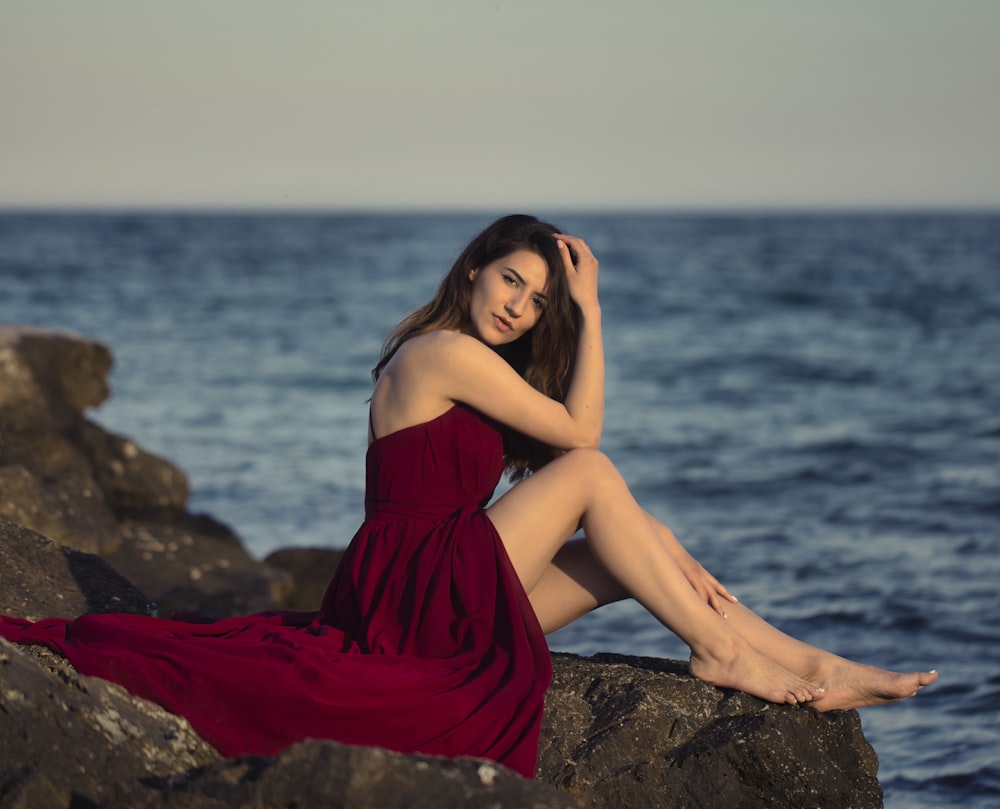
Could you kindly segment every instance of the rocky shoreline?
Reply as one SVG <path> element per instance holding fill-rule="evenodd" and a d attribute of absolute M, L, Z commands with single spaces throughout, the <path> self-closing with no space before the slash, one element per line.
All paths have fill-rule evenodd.
<path fill-rule="evenodd" d="M 771 704 L 697 681 L 676 661 L 608 655 L 587 658 L 553 654 L 555 678 L 547 697 L 536 780 L 526 780 L 500 766 L 472 759 L 448 760 L 314 741 L 301 742 L 278 756 L 223 759 L 181 719 L 106 682 L 83 676 L 48 650 L 0 643 L 0 807 L 224 807 L 289 806 L 385 807 L 808 807 L 881 807 L 876 754 L 864 737 L 856 711 L 827 713 Z M 255 560 L 229 527 L 210 517 L 187 512 L 188 487 L 183 471 L 124 437 L 109 433 L 85 416 L 107 398 L 111 352 L 100 344 L 69 332 L 0 326 L 0 613 L 31 618 L 70 617 L 90 612 L 179 613 L 216 617 L 273 609 L 315 609 L 339 553 L 323 549 L 285 549 Z"/>

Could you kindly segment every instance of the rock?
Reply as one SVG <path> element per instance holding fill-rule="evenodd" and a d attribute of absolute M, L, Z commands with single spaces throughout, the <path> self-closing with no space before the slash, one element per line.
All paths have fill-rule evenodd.
<path fill-rule="evenodd" d="M 0 784 L 12 784 L 25 805 L 45 799 L 44 805 L 175 806 L 329 805 L 346 806 L 527 806 L 642 807 L 677 806 L 866 808 L 882 806 L 875 753 L 863 737 L 856 711 L 821 714 L 808 709 L 773 705 L 741 693 L 721 690 L 690 677 L 682 663 L 638 657 L 554 655 L 554 680 L 546 700 L 536 784 L 495 765 L 409 756 L 327 742 L 304 742 L 277 756 L 222 761 L 193 736 L 187 723 L 107 683 L 78 675 L 65 661 L 41 649 L 0 646 Z M 97 557 L 66 550 L 22 528 L 1 522 L 0 611 L 27 614 L 104 610 L 117 605 L 138 613 L 149 608 L 132 587 Z M 68 777 L 66 773 L 103 773 L 101 778 Z M 89 804 L 69 804 L 67 794 L 85 797 Z M 41 749 L 57 751 L 58 757 L 39 755 Z M 178 767 L 166 766 L 176 754 Z M 38 597 L 43 608 L 29 606 Z M 68 587 L 61 600 L 54 594 Z"/>
<path fill-rule="evenodd" d="M 19 807 L 128 806 L 132 793 L 143 794 L 142 782 L 204 766 L 219 760 L 218 753 L 194 733 L 187 721 L 130 695 L 117 685 L 80 675 L 70 667 L 51 660 L 51 670 L 44 662 L 55 655 L 40 653 L 41 663 L 17 647 L 0 638 L 0 756 L 0 799 L 4 806 Z"/>
<path fill-rule="evenodd" d="M 318 806 L 393 809 L 440 809 L 445 806 L 467 809 L 570 809 L 578 806 L 569 796 L 544 783 L 525 779 L 498 765 L 475 759 L 452 760 L 418 756 L 406 756 L 375 748 L 350 747 L 330 742 L 311 741 L 296 745 L 278 757 L 237 759 L 170 779 L 163 803 L 149 803 L 153 806 L 245 807 L 251 809 L 262 806 Z"/>
<path fill-rule="evenodd" d="M 204 515 L 176 514 L 169 512 L 147 512 L 140 518 L 124 517 L 120 524 L 123 540 L 118 550 L 104 557 L 120 572 L 157 603 L 161 615 L 182 614 L 213 618 L 252 613 L 286 607 L 287 599 L 293 588 L 292 578 L 287 572 L 256 560 L 246 551 L 234 533 L 226 526 Z"/>
<path fill-rule="evenodd" d="M 16 326 L 0 326 L 0 377 L 5 382 L 0 388 L 0 424 L 19 430 L 42 428 L 55 431 L 73 424 L 85 408 L 98 406 L 107 398 L 109 391 L 106 379 L 112 365 L 112 355 L 108 348 L 101 344 L 72 333 Z"/>
<path fill-rule="evenodd" d="M 155 614 L 155 608 L 143 595 L 100 557 L 57 545 L 53 540 L 0 518 L 0 613 L 36 620 L 46 617 L 72 618 L 85 613 L 123 612 L 148 615 Z"/>
<path fill-rule="evenodd" d="M 113 362 L 107 347 L 70 333 L 0 326 L 0 516 L 39 531 L 64 544 L 90 552 L 112 553 L 122 542 L 116 523 L 118 513 L 165 507 L 181 512 L 189 496 L 184 473 L 169 462 L 139 448 L 132 441 L 109 433 L 84 418 L 84 409 L 101 404 L 108 397 L 107 374 Z"/>
<path fill-rule="evenodd" d="M 80 487 L 71 483 L 64 484 L 43 478 L 17 462 L 0 445 L 0 502 L 0 517 L 24 526 L 57 540 L 61 543 L 88 552 L 111 552 L 120 547 L 121 540 L 116 519 L 95 489 Z"/>
<path fill-rule="evenodd" d="M 586 659 L 554 654 L 554 680 L 547 696 L 539 759 L 539 778 L 564 789 L 588 809 L 639 808 L 659 806 L 796 809 L 810 805 L 827 809 L 882 807 L 882 791 L 877 779 L 878 760 L 864 736 L 856 710 L 822 714 L 807 708 L 771 704 L 742 693 L 720 689 L 690 677 L 685 664 L 670 661 L 605 654 Z"/>
<path fill-rule="evenodd" d="M 111 508 L 117 512 L 138 513 L 151 509 L 181 512 L 188 501 L 189 491 L 186 476 L 173 464 L 144 450 L 131 440 L 108 432 L 85 419 L 78 427 L 78 442 L 92 466 L 97 484 Z"/>
<path fill-rule="evenodd" d="M 329 583 L 343 554 L 339 549 L 307 548 L 284 548 L 271 553 L 264 561 L 268 564 L 289 573 L 294 584 L 291 592 L 284 601 L 288 609 L 305 611 L 318 610 Z"/>
<path fill-rule="evenodd" d="M 210 518 L 192 515 L 185 510 L 189 495 L 186 477 L 174 464 L 149 452 L 130 439 L 109 432 L 85 417 L 84 410 L 101 404 L 108 396 L 106 376 L 112 365 L 111 352 L 102 345 L 72 333 L 0 325 L 0 518 L 25 526 L 64 545 L 104 556 L 161 607 L 161 614 L 182 613 L 216 617 L 281 608 L 294 588 L 290 574 L 254 559 L 231 530 Z"/>
<path fill-rule="evenodd" d="M 223 759 L 194 733 L 187 721 L 100 679 L 82 676 L 50 652 L 32 647 L 29 652 L 0 638 L 0 804 L 13 807 L 118 807 L 122 809 L 161 808 L 293 806 L 380 807 L 387 809 L 414 809 L 446 806 L 568 809 L 577 805 L 571 797 L 546 784 L 525 779 L 499 765 L 475 759 L 452 760 L 394 753 L 376 748 L 353 747 L 325 741 L 303 741 L 279 755 Z"/>

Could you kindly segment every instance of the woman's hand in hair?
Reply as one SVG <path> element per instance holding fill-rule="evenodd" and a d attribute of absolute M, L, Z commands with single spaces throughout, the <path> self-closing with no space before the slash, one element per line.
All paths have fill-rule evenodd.
<path fill-rule="evenodd" d="M 557 234 L 557 241 L 564 263 L 570 296 L 584 314 L 599 311 L 598 285 L 599 263 L 586 242 L 582 239 L 564 234 Z"/>

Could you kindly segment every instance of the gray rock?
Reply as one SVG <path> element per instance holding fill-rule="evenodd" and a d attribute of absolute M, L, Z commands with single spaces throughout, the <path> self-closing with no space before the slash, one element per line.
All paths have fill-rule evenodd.
<path fill-rule="evenodd" d="M 284 607 L 294 585 L 289 573 L 254 559 L 228 527 L 206 516 L 163 512 L 147 512 L 140 517 L 123 517 L 119 525 L 123 540 L 118 550 L 104 556 L 114 567 L 157 603 L 161 615 L 182 614 L 213 618 L 252 613 Z"/>
<path fill-rule="evenodd" d="M 569 792 L 585 807 L 595 809 L 627 806 L 631 809 L 659 806 L 796 809 L 815 806 L 824 809 L 859 809 L 882 806 L 882 791 L 877 779 L 878 757 L 863 735 L 856 710 L 821 714 L 808 708 L 769 704 L 746 694 L 720 689 L 690 677 L 686 665 L 673 661 L 605 654 L 586 659 L 554 654 L 554 680 L 547 696 L 539 760 L 539 777 Z"/>
<path fill-rule="evenodd" d="M 111 552 L 121 545 L 115 518 L 101 501 L 87 492 L 42 479 L 20 464 L 8 463 L 0 466 L 0 518 L 26 526 L 38 532 L 56 539 L 61 543 L 88 552 Z M 0 460 L 10 460 L 8 456 Z"/>
<path fill-rule="evenodd" d="M 448 760 L 317 741 L 305 741 L 276 756 L 223 759 L 194 733 L 187 721 L 102 680 L 80 675 L 53 654 L 34 648 L 28 652 L 0 638 L 0 805 L 7 807 L 118 807 L 122 809 L 200 807 L 316 806 L 399 809 L 440 807 L 562 809 L 577 806 L 571 797 L 549 785 L 525 779 L 497 764 L 471 759 Z"/>
<path fill-rule="evenodd" d="M 212 763 L 189 766 L 188 755 L 209 756 L 209 748 L 193 743 L 187 723 L 111 685 L 79 675 L 61 659 L 41 649 L 5 647 L 0 651 L 0 783 L 16 784 L 15 794 L 61 806 L 72 790 L 98 805 L 167 806 L 289 805 L 323 798 L 328 805 L 361 806 L 451 805 L 542 806 L 645 807 L 881 807 L 875 753 L 864 738 L 856 711 L 819 714 L 809 709 L 769 704 L 744 694 L 719 689 L 689 677 L 684 664 L 671 661 L 608 655 L 586 658 L 554 654 L 554 682 L 547 695 L 539 757 L 538 780 L 565 793 L 558 798 L 498 766 L 448 762 L 317 742 L 302 743 L 279 756 L 223 762 L 211 753 Z M 124 612 L 149 610 L 135 590 L 98 558 L 63 548 L 22 528 L 0 522 L 0 611 L 31 615 L 108 610 L 121 604 Z M 67 782 L 64 771 L 88 772 L 100 766 L 105 778 Z M 34 746 L 59 751 L 58 760 L 39 756 Z M 180 744 L 179 767 L 162 769 Z M 144 737 L 143 745 L 125 744 L 136 732 Z M 123 762 L 135 752 L 142 760 Z M 30 606 L 37 597 L 43 608 Z"/>
<path fill-rule="evenodd" d="M 112 366 L 112 354 L 106 346 L 76 334 L 21 326 L 0 326 L 0 377 L 5 382 L 0 388 L 0 425 L 22 430 L 42 428 L 55 431 L 73 424 L 85 408 L 98 406 L 108 397 L 107 375 Z"/>
<path fill-rule="evenodd" d="M 25 526 L 64 545 L 103 556 L 160 606 L 162 614 L 182 613 L 216 617 L 280 608 L 293 590 L 289 573 L 254 559 L 231 530 L 211 518 L 195 516 L 185 510 L 189 494 L 186 476 L 174 464 L 149 452 L 130 439 L 109 432 L 85 418 L 84 410 L 100 405 L 109 396 L 106 376 L 113 361 L 108 348 L 75 334 L 0 325 L 0 518 Z"/>
<path fill-rule="evenodd" d="M 119 513 L 159 509 L 183 510 L 188 497 L 186 477 L 173 464 L 144 450 L 126 438 L 111 434 L 84 418 L 85 409 L 100 405 L 108 396 L 107 375 L 113 360 L 107 347 L 72 333 L 0 326 L 0 515 L 87 552 L 112 553 L 120 547 L 121 537 L 116 524 Z"/>
<path fill-rule="evenodd" d="M 130 439 L 110 433 L 85 419 L 79 426 L 76 436 L 79 446 L 90 462 L 97 484 L 111 508 L 119 513 L 141 513 L 149 509 L 182 512 L 189 498 L 189 489 L 186 477 L 175 465 L 143 449 Z"/>
<path fill-rule="evenodd" d="M 47 617 L 72 618 L 85 613 L 122 612 L 149 615 L 155 614 L 155 607 L 142 594 L 100 557 L 63 546 L 22 526 L 0 519 L 0 613 L 35 620 Z"/>
<path fill-rule="evenodd" d="M 128 694 L 123 688 L 95 678 L 83 677 L 48 653 L 35 651 L 34 657 L 0 638 L 0 803 L 10 807 L 126 806 L 131 793 L 151 778 L 164 778 L 218 761 L 218 754 L 194 733 L 187 721 Z"/>
<path fill-rule="evenodd" d="M 141 805 L 157 807 L 189 806 L 210 807 L 325 807 L 397 809 L 441 809 L 448 806 L 475 809 L 572 809 L 578 805 L 571 797 L 547 784 L 525 779 L 494 763 L 469 758 L 452 760 L 399 754 L 375 748 L 350 747 L 330 742 L 312 741 L 298 744 L 277 757 L 237 759 L 170 779 L 161 801 Z"/>
<path fill-rule="evenodd" d="M 286 607 L 293 610 L 310 611 L 319 609 L 328 585 L 343 554 L 343 551 L 321 548 L 301 547 L 303 548 L 284 548 L 273 552 L 264 559 L 267 564 L 287 572 L 291 577 L 293 583 L 291 591 L 285 600 Z"/>

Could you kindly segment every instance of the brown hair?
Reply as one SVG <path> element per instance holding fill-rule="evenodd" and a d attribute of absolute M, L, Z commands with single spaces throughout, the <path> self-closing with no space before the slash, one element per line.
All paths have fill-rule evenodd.
<path fill-rule="evenodd" d="M 572 375 L 578 332 L 577 312 L 568 292 L 563 261 L 554 238 L 559 229 L 532 216 L 517 214 L 503 217 L 487 227 L 468 244 L 443 280 L 431 301 L 411 313 L 393 329 L 384 342 L 380 359 L 372 372 L 375 381 L 401 345 L 409 339 L 437 329 L 460 329 L 466 326 L 470 313 L 471 288 L 469 273 L 519 250 L 531 251 L 543 259 L 548 267 L 547 302 L 538 321 L 532 330 L 514 342 L 495 349 L 528 383 L 550 398 L 564 402 Z M 547 463 L 556 454 L 552 447 L 505 427 L 504 432 L 505 463 L 512 479 L 517 479 Z"/>

